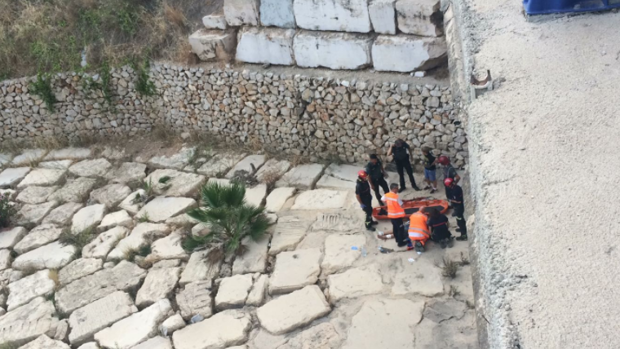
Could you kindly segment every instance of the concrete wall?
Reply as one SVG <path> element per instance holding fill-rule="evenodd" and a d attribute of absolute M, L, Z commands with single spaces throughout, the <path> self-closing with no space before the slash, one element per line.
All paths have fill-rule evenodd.
<path fill-rule="evenodd" d="M 386 153 L 388 144 L 398 138 L 407 139 L 416 149 L 416 157 L 420 158 L 419 147 L 423 144 L 449 155 L 457 165 L 464 165 L 467 158 L 467 139 L 451 101 L 451 91 L 448 85 L 425 84 L 419 85 L 381 80 L 374 82 L 303 76 L 303 70 L 294 71 L 290 67 L 286 74 L 275 74 L 267 70 L 263 72 L 193 68 L 155 64 L 151 69 L 152 79 L 157 87 L 157 96 L 143 98 L 134 91 L 135 75 L 131 68 L 114 69 L 111 87 L 114 96 L 112 109 L 105 101 L 100 90 L 86 91 L 82 76 L 75 74 L 63 74 L 56 77 L 52 84 L 58 100 L 53 113 L 48 112 L 40 99 L 28 92 L 29 79 L 0 81 L 0 140 L 19 139 L 58 135 L 74 136 L 80 132 L 106 134 L 124 133 L 133 134 L 142 131 L 148 131 L 156 124 L 167 124 L 180 132 L 195 131 L 211 132 L 230 142 L 258 142 L 268 149 L 306 156 L 315 159 L 338 155 L 346 162 L 365 161 L 369 152 Z"/>

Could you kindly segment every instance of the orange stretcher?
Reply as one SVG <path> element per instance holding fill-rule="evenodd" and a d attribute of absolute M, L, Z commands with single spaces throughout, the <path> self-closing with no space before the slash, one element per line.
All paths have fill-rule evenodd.
<path fill-rule="evenodd" d="M 412 214 L 418 211 L 419 207 L 425 206 L 429 208 L 434 208 L 438 210 L 443 214 L 447 212 L 449 205 L 448 201 L 432 198 L 421 197 L 408 200 L 403 200 L 403 206 L 407 218 Z M 389 219 L 387 211 L 387 206 L 381 206 L 373 209 L 373 217 L 378 220 L 385 220 Z"/>

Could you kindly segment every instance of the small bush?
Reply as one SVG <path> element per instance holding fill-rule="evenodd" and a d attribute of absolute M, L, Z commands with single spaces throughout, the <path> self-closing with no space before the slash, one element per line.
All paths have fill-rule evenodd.
<path fill-rule="evenodd" d="M 150 244 L 144 244 L 137 247 L 139 248 L 129 249 L 124 251 L 124 259 L 131 262 L 134 262 L 137 256 L 140 256 L 145 257 L 152 253 L 152 249 Z"/>
<path fill-rule="evenodd" d="M 149 222 L 149 218 L 150 218 L 147 212 L 146 211 L 143 215 L 138 218 L 138 222 L 143 223 Z"/>
<path fill-rule="evenodd" d="M 9 227 L 14 216 L 17 212 L 16 208 L 10 203 L 8 195 L 0 194 L 0 228 Z"/>
<path fill-rule="evenodd" d="M 169 176 L 164 176 L 160 178 L 158 182 L 161 184 L 164 184 L 168 182 L 169 180 L 170 182 L 171 177 Z"/>
<path fill-rule="evenodd" d="M 47 107 L 50 112 L 54 112 L 54 105 L 57 101 L 51 85 L 51 75 L 47 74 L 38 73 L 36 79 L 30 86 L 30 93 L 39 96 L 43 100 Z"/>
<path fill-rule="evenodd" d="M 442 272 L 442 276 L 449 278 L 455 278 L 457 274 L 458 269 L 458 265 L 456 262 L 444 257 L 443 261 Z"/>
<path fill-rule="evenodd" d="M 74 233 L 69 229 L 64 229 L 59 238 L 59 242 L 64 245 L 73 245 L 76 249 L 76 258 L 81 257 L 81 252 L 84 246 L 90 243 L 97 235 L 94 228 L 90 227 L 78 233 Z"/>
<path fill-rule="evenodd" d="M 137 74 L 137 80 L 135 86 L 136 91 L 140 94 L 144 96 L 152 96 L 156 94 L 156 88 L 154 83 L 150 79 L 149 70 L 150 72 L 150 64 L 147 58 L 141 64 L 137 63 L 133 64 L 134 69 Z"/>

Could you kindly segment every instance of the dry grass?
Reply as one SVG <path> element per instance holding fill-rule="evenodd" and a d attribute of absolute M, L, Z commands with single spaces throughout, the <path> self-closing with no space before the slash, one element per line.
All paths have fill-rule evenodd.
<path fill-rule="evenodd" d="M 459 265 L 458 264 L 458 263 L 446 257 L 444 257 L 443 261 L 443 265 L 441 266 L 442 272 L 442 276 L 453 279 L 456 277 Z"/>
<path fill-rule="evenodd" d="M 57 269 L 50 269 L 49 272 L 49 277 L 55 284 L 58 289 L 60 286 L 58 271 Z"/>

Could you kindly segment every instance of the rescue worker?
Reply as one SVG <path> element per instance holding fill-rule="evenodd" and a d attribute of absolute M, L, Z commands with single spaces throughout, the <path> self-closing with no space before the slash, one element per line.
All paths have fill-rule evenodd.
<path fill-rule="evenodd" d="M 372 197 L 370 185 L 368 179 L 368 175 L 366 171 L 362 170 L 358 172 L 358 176 L 356 184 L 356 189 L 355 191 L 357 200 L 360 206 L 366 215 L 365 224 L 366 229 L 370 231 L 375 231 L 374 225 L 379 223 L 373 220 L 372 215 L 373 210 L 372 207 Z"/>
<path fill-rule="evenodd" d="M 458 229 L 455 229 L 460 232 L 461 236 L 457 237 L 456 240 L 461 241 L 467 241 L 468 238 L 467 235 L 466 221 L 464 215 L 464 198 L 462 188 L 458 185 L 454 179 L 450 178 L 446 178 L 444 181 L 445 186 L 450 189 L 450 196 L 449 200 L 452 204 L 454 211 L 454 216 L 456 217 Z"/>
<path fill-rule="evenodd" d="M 431 240 L 435 242 L 440 244 L 441 248 L 445 248 L 452 240 L 452 235 L 449 229 L 449 222 L 447 217 L 438 210 L 432 207 L 429 211 L 429 219 L 428 224 L 431 231 Z"/>
<path fill-rule="evenodd" d="M 430 230 L 428 224 L 428 217 L 426 212 L 426 207 L 422 206 L 419 210 L 411 215 L 409 219 L 409 225 L 408 234 L 410 243 L 407 250 L 411 250 L 415 248 L 416 252 L 423 252 L 426 241 L 430 239 Z M 415 247 L 411 245 L 415 241 Z"/>
<path fill-rule="evenodd" d="M 406 142 L 401 139 L 397 139 L 394 144 L 391 145 L 388 151 L 387 156 L 393 155 L 397 168 L 400 180 L 400 193 L 406 190 L 404 171 L 406 170 L 411 183 L 413 189 L 417 191 L 421 190 L 417 186 L 413 175 L 413 171 L 411 163 L 413 160 L 413 156 L 410 150 L 410 146 Z"/>
<path fill-rule="evenodd" d="M 456 170 L 451 164 L 449 158 L 443 155 L 437 159 L 437 162 L 443 166 L 443 175 L 444 181 L 449 178 L 453 180 L 456 185 L 459 182 L 461 178 L 458 174 Z M 450 202 L 450 193 L 449 195 L 450 188 L 447 186 L 445 186 L 445 192 L 447 200 Z"/>
<path fill-rule="evenodd" d="M 390 192 L 386 193 L 380 200 L 386 202 L 387 206 L 388 216 L 391 220 L 393 228 L 393 231 L 398 247 L 403 247 L 409 245 L 411 242 L 406 237 L 403 223 L 403 219 L 405 216 L 405 211 L 402 205 L 403 203 L 398 194 L 399 185 L 393 182 L 390 186 Z"/>
<path fill-rule="evenodd" d="M 371 154 L 369 163 L 367 165 L 365 170 L 369 176 L 369 183 L 373 190 L 378 201 L 380 206 L 384 206 L 385 204 L 381 199 L 379 187 L 383 188 L 384 194 L 386 194 L 390 192 L 388 185 L 385 179 L 387 175 L 380 160 L 378 158 L 376 154 Z"/>

